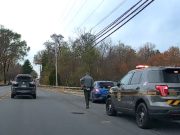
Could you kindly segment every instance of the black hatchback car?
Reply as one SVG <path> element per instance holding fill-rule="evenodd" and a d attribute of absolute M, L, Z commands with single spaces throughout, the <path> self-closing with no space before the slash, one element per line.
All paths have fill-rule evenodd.
<path fill-rule="evenodd" d="M 141 65 L 137 67 L 137 69 L 131 71 L 126 74 L 119 82 L 118 86 L 110 88 L 110 93 L 106 102 L 106 111 L 108 115 L 114 115 L 118 112 L 135 115 L 137 125 L 141 128 L 148 128 L 150 125 L 152 119 L 180 119 L 180 67 L 150 67 Z"/>
<path fill-rule="evenodd" d="M 15 77 L 15 81 L 12 82 L 11 91 L 11 98 L 13 98 L 17 95 L 31 95 L 35 100 L 36 98 L 36 85 L 34 81 L 33 80 L 32 76 L 28 74 L 19 74 Z"/>

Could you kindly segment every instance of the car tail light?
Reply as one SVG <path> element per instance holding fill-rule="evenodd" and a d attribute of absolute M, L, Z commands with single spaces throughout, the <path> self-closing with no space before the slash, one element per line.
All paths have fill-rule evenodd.
<path fill-rule="evenodd" d="M 32 88 L 33 86 L 34 88 L 35 84 L 34 82 L 30 82 L 29 84 Z"/>
<path fill-rule="evenodd" d="M 13 82 L 12 85 L 16 87 L 18 86 L 18 82 Z"/>
<path fill-rule="evenodd" d="M 169 94 L 168 87 L 167 85 L 157 85 L 156 88 L 157 91 L 159 91 L 161 96 L 167 96 Z"/>
<path fill-rule="evenodd" d="M 95 92 L 98 93 L 101 91 L 99 89 L 95 89 Z"/>
<path fill-rule="evenodd" d="M 36 83 L 32 82 L 28 82 L 33 85 Z"/>

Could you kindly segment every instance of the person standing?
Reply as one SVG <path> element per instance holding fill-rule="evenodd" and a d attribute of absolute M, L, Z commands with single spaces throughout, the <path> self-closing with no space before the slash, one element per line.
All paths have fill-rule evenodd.
<path fill-rule="evenodd" d="M 86 73 L 86 75 L 81 78 L 80 81 L 81 87 L 83 91 L 84 89 L 84 93 L 86 105 L 86 109 L 90 108 L 89 107 L 89 105 L 90 93 L 93 87 L 94 80 L 93 79 L 89 74 L 90 73 Z"/>

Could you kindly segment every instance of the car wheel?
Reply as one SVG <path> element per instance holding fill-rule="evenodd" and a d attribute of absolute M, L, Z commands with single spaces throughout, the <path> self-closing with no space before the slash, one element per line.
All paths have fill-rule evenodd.
<path fill-rule="evenodd" d="M 92 92 L 91 99 L 92 103 L 95 103 L 96 102 L 94 98 L 93 94 Z"/>
<path fill-rule="evenodd" d="M 106 101 L 106 111 L 107 115 L 112 116 L 116 116 L 117 113 L 113 104 L 112 103 L 111 98 L 108 98 Z"/>
<path fill-rule="evenodd" d="M 89 101 L 92 101 L 92 92 L 90 92 L 90 96 Z"/>
<path fill-rule="evenodd" d="M 31 96 L 34 98 L 32 99 L 36 99 L 36 94 L 35 94 Z"/>
<path fill-rule="evenodd" d="M 13 94 L 11 94 L 11 98 L 14 98 L 16 96 Z"/>
<path fill-rule="evenodd" d="M 136 122 L 139 127 L 144 129 L 147 128 L 148 128 L 150 121 L 149 115 L 148 114 L 148 110 L 145 104 L 144 103 L 140 103 L 137 108 L 136 111 Z"/>

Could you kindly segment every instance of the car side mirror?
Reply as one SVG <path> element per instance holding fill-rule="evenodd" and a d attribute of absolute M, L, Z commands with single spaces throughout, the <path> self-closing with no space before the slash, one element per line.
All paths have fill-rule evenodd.
<path fill-rule="evenodd" d="M 117 93 L 118 91 L 117 87 L 111 87 L 110 89 L 110 93 Z"/>
<path fill-rule="evenodd" d="M 119 83 L 118 81 L 117 86 L 120 87 L 121 85 L 120 81 Z"/>

